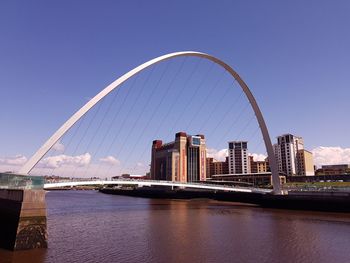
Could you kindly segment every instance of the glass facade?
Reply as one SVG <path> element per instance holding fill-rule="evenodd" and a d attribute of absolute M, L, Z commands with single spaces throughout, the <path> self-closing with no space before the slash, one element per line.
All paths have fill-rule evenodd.
<path fill-rule="evenodd" d="M 43 189 L 44 187 L 44 177 L 40 176 L 30 176 L 20 175 L 8 173 L 0 173 L 0 189 Z"/>
<path fill-rule="evenodd" d="M 200 165 L 199 158 L 199 148 L 195 147 L 188 147 L 187 150 L 187 181 L 190 182 L 195 182 L 200 180 L 199 171 L 199 163 Z"/>
<path fill-rule="evenodd" d="M 195 136 L 191 136 L 191 146 L 195 146 L 193 147 L 200 146 L 201 144 L 201 137 Z"/>

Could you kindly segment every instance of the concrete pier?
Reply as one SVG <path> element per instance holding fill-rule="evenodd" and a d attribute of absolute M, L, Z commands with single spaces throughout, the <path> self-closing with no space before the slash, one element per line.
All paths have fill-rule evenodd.
<path fill-rule="evenodd" d="M 14 190 L 10 189 L 0 189 L 0 247 L 12 250 L 21 250 L 37 248 L 47 248 L 47 236 L 46 213 L 45 190 L 36 190 L 18 189 Z"/>

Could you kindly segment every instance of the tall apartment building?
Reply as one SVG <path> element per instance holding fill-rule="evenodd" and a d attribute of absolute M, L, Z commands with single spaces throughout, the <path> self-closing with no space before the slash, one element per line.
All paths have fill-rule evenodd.
<path fill-rule="evenodd" d="M 245 141 L 231 141 L 233 142 L 228 142 L 229 146 L 228 153 L 228 159 L 229 173 L 232 174 L 246 174 L 250 172 L 248 160 L 247 146 L 247 142 Z"/>
<path fill-rule="evenodd" d="M 313 175 L 313 162 L 312 153 L 304 149 L 304 142 L 302 138 L 291 134 L 285 134 L 277 137 L 277 144 L 274 145 L 275 156 L 277 160 L 278 164 L 279 172 L 284 174 L 288 176 L 297 175 Z M 312 167 L 312 173 L 311 170 L 311 165 Z"/>
<path fill-rule="evenodd" d="M 161 140 L 157 140 L 153 141 L 152 148 L 151 171 L 151 179 L 156 180 L 163 180 L 184 182 L 205 181 L 206 179 L 206 148 L 205 139 L 203 135 L 188 136 L 185 132 L 178 132 L 175 136 L 175 140 L 169 143 L 163 144 Z"/>

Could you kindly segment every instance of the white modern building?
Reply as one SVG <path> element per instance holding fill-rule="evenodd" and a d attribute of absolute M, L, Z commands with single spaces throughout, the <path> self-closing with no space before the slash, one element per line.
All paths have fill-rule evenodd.
<path fill-rule="evenodd" d="M 228 159 L 229 173 L 232 174 L 246 174 L 250 172 L 248 160 L 247 143 L 247 141 L 231 141 L 233 142 L 228 142 L 229 145 L 228 150 Z"/>
<path fill-rule="evenodd" d="M 314 175 L 313 170 L 309 169 L 313 166 L 313 161 L 312 154 L 304 149 L 304 142 L 302 138 L 291 134 L 285 134 L 277 137 L 277 144 L 274 145 L 274 150 L 278 165 L 279 172 L 284 174 L 288 176 L 297 175 Z"/>

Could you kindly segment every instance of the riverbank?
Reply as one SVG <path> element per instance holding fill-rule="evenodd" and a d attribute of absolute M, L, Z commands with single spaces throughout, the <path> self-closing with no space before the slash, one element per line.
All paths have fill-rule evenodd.
<path fill-rule="evenodd" d="M 100 189 L 100 192 L 107 194 L 120 195 L 148 198 L 173 199 L 186 199 L 203 198 L 221 201 L 236 202 L 255 205 L 260 207 L 284 209 L 317 211 L 340 212 L 350 212 L 350 193 L 346 192 L 292 192 L 287 195 L 278 195 L 255 193 L 227 192 L 219 192 L 198 190 L 180 189 L 174 189 L 176 190 L 158 188 L 144 187 L 139 188 L 129 189 L 117 188 L 106 188 Z"/>
<path fill-rule="evenodd" d="M 100 188 L 100 186 L 98 185 L 85 185 L 87 186 L 82 185 L 84 186 L 79 186 L 69 187 L 71 186 L 65 187 L 49 188 L 49 191 L 54 191 L 71 190 L 99 190 Z"/>

